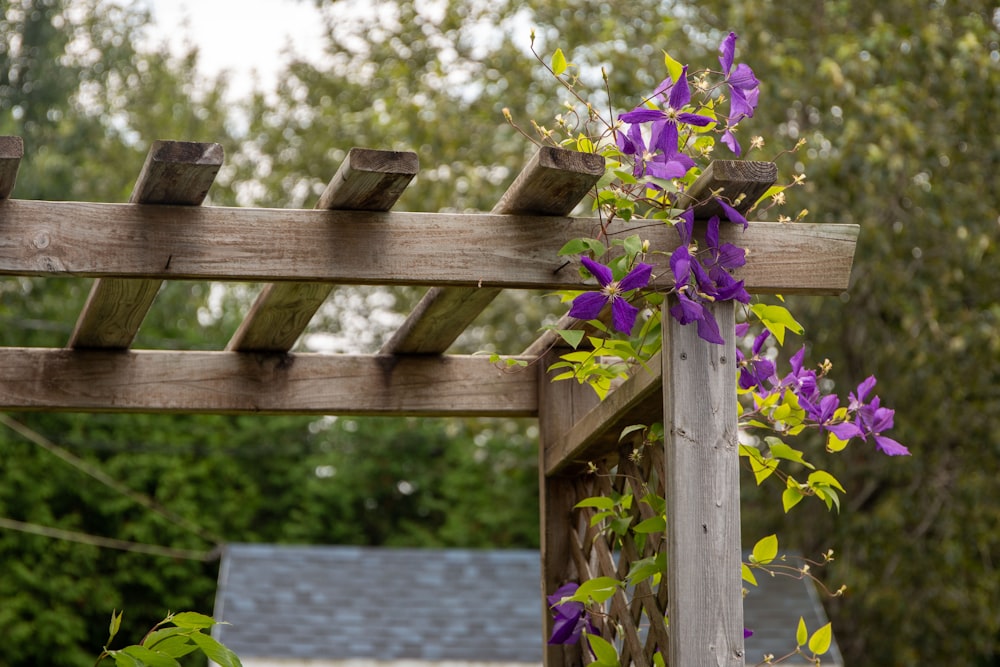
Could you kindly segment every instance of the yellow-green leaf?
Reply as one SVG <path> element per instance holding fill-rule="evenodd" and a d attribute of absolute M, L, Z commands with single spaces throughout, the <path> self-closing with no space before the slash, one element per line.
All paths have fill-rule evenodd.
<path fill-rule="evenodd" d="M 742 579 L 747 582 L 754 586 L 758 586 L 758 584 L 754 574 L 746 563 L 741 564 L 742 568 Z"/>
<path fill-rule="evenodd" d="M 554 74 L 559 75 L 565 71 L 567 67 L 567 62 L 561 48 L 557 48 L 551 59 L 551 68 Z"/>
<path fill-rule="evenodd" d="M 808 644 L 809 650 L 815 655 L 821 655 L 825 653 L 829 650 L 832 640 L 832 631 L 831 622 L 816 630 L 809 639 Z"/>
<path fill-rule="evenodd" d="M 806 625 L 804 619 L 800 616 L 799 622 L 796 634 L 796 642 L 798 646 L 805 645 L 808 639 L 808 633 Z"/>
<path fill-rule="evenodd" d="M 831 473 L 821 470 L 816 470 L 809 475 L 808 480 L 809 485 L 812 486 L 818 484 L 826 485 L 836 488 L 842 492 L 846 493 L 846 491 L 837 479 Z"/>
<path fill-rule="evenodd" d="M 664 62 L 671 80 L 674 82 L 678 81 L 683 72 L 683 65 L 674 59 L 664 50 Z"/>
<path fill-rule="evenodd" d="M 777 555 L 778 549 L 778 540 L 775 534 L 773 534 L 763 538 L 756 543 L 752 551 L 752 557 L 754 562 L 758 564 L 765 565 L 773 561 Z"/>
<path fill-rule="evenodd" d="M 804 496 L 797 486 L 786 488 L 782 494 L 782 502 L 785 514 L 788 512 L 804 498 Z"/>

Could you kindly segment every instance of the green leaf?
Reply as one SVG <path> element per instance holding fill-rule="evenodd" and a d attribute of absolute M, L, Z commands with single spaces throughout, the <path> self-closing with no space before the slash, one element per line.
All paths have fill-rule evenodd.
<path fill-rule="evenodd" d="M 664 62 L 671 79 L 673 82 L 677 82 L 683 73 L 683 65 L 674 59 L 664 50 Z"/>
<path fill-rule="evenodd" d="M 119 631 L 122 619 L 123 611 L 116 614 L 113 609 L 109 629 L 109 639 L 106 645 L 110 645 L 112 641 Z"/>
<path fill-rule="evenodd" d="M 804 331 L 802 325 L 796 321 L 786 307 L 759 303 L 752 306 L 751 310 L 768 330 L 773 334 L 780 345 L 784 345 L 784 337 L 786 329 L 801 335 Z"/>
<path fill-rule="evenodd" d="M 136 659 L 139 663 L 145 667 L 180 667 L 178 661 L 168 655 L 153 651 L 142 646 L 130 646 L 123 649 L 122 652 Z"/>
<path fill-rule="evenodd" d="M 801 464 L 813 470 L 814 466 L 805 461 L 802 452 L 791 447 L 786 444 L 779 439 L 774 437 L 765 438 L 769 446 L 770 453 L 773 458 L 793 461 Z"/>
<path fill-rule="evenodd" d="M 796 485 L 794 486 L 790 486 L 783 491 L 782 496 L 782 501 L 784 512 L 787 513 L 805 497 Z"/>
<path fill-rule="evenodd" d="M 576 349 L 584 337 L 584 330 L 580 329 L 567 330 L 565 329 L 554 330 L 563 340 L 573 348 Z"/>
<path fill-rule="evenodd" d="M 169 620 L 176 626 L 181 628 L 198 629 L 209 628 L 216 625 L 216 621 L 210 616 L 194 612 L 182 612 L 172 616 Z"/>
<path fill-rule="evenodd" d="M 567 62 L 561 48 L 557 48 L 551 59 L 551 68 L 554 74 L 558 76 L 566 70 L 567 66 Z"/>
<path fill-rule="evenodd" d="M 210 636 L 200 633 L 195 633 L 191 637 L 207 657 L 217 663 L 221 667 L 242 667 L 242 664 L 238 657 L 229 649 Z"/>
<path fill-rule="evenodd" d="M 666 552 L 660 552 L 654 557 L 649 557 L 636 561 L 631 564 L 630 570 L 626 578 L 629 585 L 633 585 L 648 578 L 665 573 L 666 569 Z"/>
<path fill-rule="evenodd" d="M 821 655 L 825 653 L 829 650 L 832 640 L 832 631 L 831 622 L 816 630 L 809 639 L 808 644 L 809 650 L 815 655 Z"/>
<path fill-rule="evenodd" d="M 805 645 L 808 639 L 808 633 L 804 618 L 800 616 L 799 622 L 796 634 L 796 642 L 798 646 Z"/>
<path fill-rule="evenodd" d="M 196 650 L 197 646 L 191 642 L 190 637 L 185 635 L 181 635 L 164 639 L 149 647 L 159 653 L 161 653 L 176 658 L 182 657 Z"/>
<path fill-rule="evenodd" d="M 612 644 L 597 635 L 587 634 L 587 640 L 596 659 L 595 663 L 601 667 L 618 667 L 619 663 L 619 657 L 615 648 Z"/>
<path fill-rule="evenodd" d="M 774 560 L 777 555 L 778 549 L 778 540 L 775 534 L 772 534 L 763 538 L 756 543 L 752 551 L 752 558 L 754 563 L 765 565 Z"/>
<path fill-rule="evenodd" d="M 647 427 L 643 424 L 635 424 L 627 426 L 623 429 L 619 437 L 619 443 L 626 437 L 630 434 L 639 431 L 644 431 Z"/>
<path fill-rule="evenodd" d="M 808 484 L 811 486 L 818 484 L 834 487 L 842 492 L 846 493 L 846 491 L 837 479 L 831 473 L 821 470 L 816 470 L 809 475 L 808 480 Z"/>
<path fill-rule="evenodd" d="M 788 186 L 775 185 L 766 190 L 763 195 L 760 196 L 755 204 L 755 206 L 775 195 L 780 193 L 784 191 Z"/>
<path fill-rule="evenodd" d="M 115 651 L 111 653 L 117 667 L 143 667 L 143 663 L 133 657 L 122 651 Z"/>
<path fill-rule="evenodd" d="M 640 522 L 640 523 L 633 527 L 633 532 L 647 534 L 652 533 L 661 533 L 666 531 L 666 522 L 664 517 L 660 516 L 655 516 Z"/>
<path fill-rule="evenodd" d="M 615 504 L 614 500 L 606 496 L 596 496 L 586 498 L 578 502 L 573 508 L 579 508 L 592 507 L 605 510 L 611 510 L 614 508 Z"/>
<path fill-rule="evenodd" d="M 587 580 L 581 584 L 571 599 L 581 602 L 586 603 L 594 602 L 599 604 L 608 600 L 618 589 L 621 585 L 620 581 L 614 578 L 605 576 Z"/>
<path fill-rule="evenodd" d="M 743 563 L 741 564 L 742 572 L 742 579 L 747 582 L 755 586 L 759 586 L 755 576 L 750 568 L 747 564 Z"/>

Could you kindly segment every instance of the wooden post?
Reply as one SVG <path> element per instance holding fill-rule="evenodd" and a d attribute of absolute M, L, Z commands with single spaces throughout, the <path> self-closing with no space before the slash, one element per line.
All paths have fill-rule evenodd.
<path fill-rule="evenodd" d="M 596 394 L 588 387 L 569 381 L 552 383 L 545 369 L 559 356 L 557 351 L 540 358 L 538 377 L 540 453 L 539 474 L 541 549 L 541 591 L 543 599 L 569 580 L 578 578 L 571 554 L 570 539 L 573 507 L 580 499 L 576 497 L 575 476 L 547 475 L 547 448 L 553 445 L 580 419 L 599 403 Z M 583 663 L 579 646 L 550 646 L 545 643 L 544 667 L 577 667 Z M 547 642 L 552 629 L 552 617 L 547 608 L 543 612 L 543 642 Z"/>
<path fill-rule="evenodd" d="M 735 311 L 732 301 L 711 305 L 726 344 L 718 345 L 699 339 L 695 325 L 681 326 L 663 309 L 663 394 L 665 443 L 670 655 L 670 667 L 706 666 L 743 667 L 744 658 L 741 562 L 735 340 Z"/>

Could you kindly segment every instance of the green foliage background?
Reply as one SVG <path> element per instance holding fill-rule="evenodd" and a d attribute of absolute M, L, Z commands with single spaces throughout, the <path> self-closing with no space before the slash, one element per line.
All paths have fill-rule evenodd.
<path fill-rule="evenodd" d="M 850 592 L 829 605 L 844 655 L 851 664 L 994 663 L 1000 650 L 1000 498 L 994 482 L 1000 459 L 1000 294 L 996 284 L 1000 212 L 994 191 L 1000 159 L 1000 9 L 982 2 L 629 2 L 535 0 L 525 3 L 441 2 L 441 12 L 419 11 L 414 3 L 378 0 L 382 23 L 322 2 L 330 22 L 327 66 L 290 62 L 277 95 L 227 103 L 225 79 L 207 80 L 196 71 L 197 52 L 182 59 L 133 47 L 147 16 L 96 0 L 20 0 L 0 6 L 0 134 L 21 134 L 27 147 L 14 196 L 21 198 L 125 201 L 151 140 L 166 138 L 222 142 L 228 162 L 210 196 L 213 204 L 311 206 L 350 146 L 417 150 L 422 171 L 398 206 L 410 210 L 489 210 L 530 152 L 530 144 L 502 121 L 504 106 L 525 126 L 530 117 L 550 126 L 563 98 L 526 51 L 531 26 L 543 53 L 560 46 L 595 89 L 604 63 L 617 109 L 629 109 L 663 77 L 662 49 L 696 67 L 715 64 L 715 47 L 730 28 L 739 34 L 738 60 L 750 63 L 763 83 L 760 109 L 740 139 L 760 133 L 768 142 L 759 159 L 772 158 L 804 136 L 807 149 L 777 158 L 784 177 L 805 169 L 808 186 L 792 192 L 791 209 L 809 208 L 809 220 L 859 223 L 862 229 L 851 292 L 841 298 L 795 299 L 791 305 L 814 343 L 810 359 L 835 361 L 833 378 L 844 393 L 871 372 L 879 376 L 878 392 L 896 409 L 897 436 L 915 456 L 890 462 L 857 445 L 831 469 L 848 489 L 847 505 L 838 517 L 804 505 L 783 517 L 777 488 L 758 493 L 747 475 L 744 509 L 747 540 L 778 530 L 783 543 L 815 554 L 835 547 L 839 557 L 824 575 Z M 531 546 L 538 544 L 534 430 L 529 422 L 23 414 L 14 417 L 224 540 L 408 545 Z M 211 609 L 216 566 L 105 550 L 3 530 L 0 534 L 0 635 L 7 640 L 0 665 L 88 664 L 98 652 L 111 608 L 126 608 L 123 639 L 138 636 L 169 609 Z M 213 545 L 127 501 L 9 430 L 0 430 L 0 517 L 191 550 Z M 255 285 L 231 289 L 179 282 L 164 288 L 136 343 L 141 347 L 221 349 L 254 295 Z M 90 287 L 82 280 L 0 279 L 0 342 L 6 345 L 62 346 Z M 309 331 L 337 335 L 338 345 L 374 350 L 418 295 L 414 289 L 385 293 L 361 288 L 339 290 Z M 552 313 L 551 302 L 514 292 L 486 312 L 455 349 L 518 352 Z"/>

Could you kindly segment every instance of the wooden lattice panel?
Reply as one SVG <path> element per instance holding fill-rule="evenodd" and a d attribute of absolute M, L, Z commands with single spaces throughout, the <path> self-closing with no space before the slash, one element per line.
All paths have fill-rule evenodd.
<path fill-rule="evenodd" d="M 668 656 L 668 632 L 665 620 L 668 598 L 666 581 L 664 576 L 654 587 L 647 578 L 632 589 L 619 590 L 602 609 L 591 609 L 593 621 L 601 637 L 619 645 L 621 664 L 645 667 L 653 664 L 653 656 L 656 651 Z M 641 500 L 652 494 L 662 500 L 665 493 L 663 478 L 664 462 L 662 443 L 644 443 L 641 437 L 625 439 L 617 455 L 595 462 L 591 472 L 575 479 L 575 495 L 581 499 L 596 496 L 617 498 L 631 494 L 633 500 L 625 512 L 632 527 L 656 515 L 652 505 Z M 629 530 L 620 536 L 610 529 L 607 520 L 590 525 L 598 510 L 590 506 L 575 510 L 568 537 L 572 556 L 581 584 L 588 579 L 605 576 L 624 581 L 634 563 L 649 558 L 654 558 L 666 549 L 666 534 L 658 532 L 645 534 L 638 538 Z"/>

